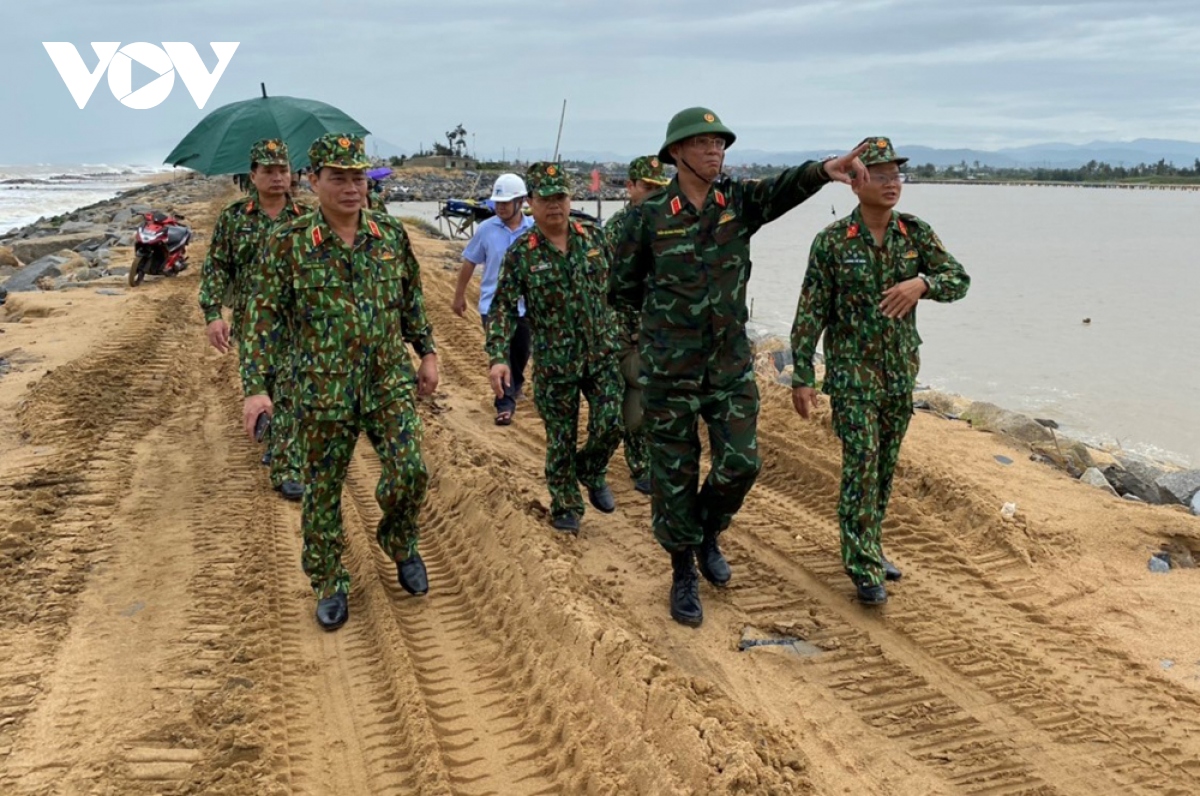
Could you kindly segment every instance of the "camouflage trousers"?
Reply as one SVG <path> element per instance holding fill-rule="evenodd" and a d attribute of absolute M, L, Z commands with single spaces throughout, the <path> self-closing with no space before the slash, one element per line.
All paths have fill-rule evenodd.
<path fill-rule="evenodd" d="M 652 492 L 652 520 L 654 536 L 671 553 L 700 543 L 706 531 L 720 532 L 727 528 L 757 478 L 762 465 L 757 446 L 758 387 L 751 379 L 720 390 L 680 390 L 651 382 L 644 394 L 644 426 L 648 442 Z M 698 423 L 702 418 L 708 429 L 712 466 L 702 487 L 699 482 L 701 448 Z"/>
<path fill-rule="evenodd" d="M 302 482 L 303 456 L 296 438 L 297 414 L 291 387 L 295 383 L 289 370 L 274 372 L 266 378 L 267 390 L 273 404 L 273 412 L 266 446 L 271 455 L 270 478 L 272 485 L 278 489 L 284 481 Z"/>
<path fill-rule="evenodd" d="M 640 355 L 635 341 L 623 336 L 617 355 L 624 384 L 624 394 L 622 410 L 624 455 L 632 478 L 636 481 L 649 476 L 649 454 L 643 424 L 643 390 L 639 383 L 639 374 L 641 366 Z"/>
<path fill-rule="evenodd" d="M 570 514 L 582 517 L 585 509 L 579 484 L 595 489 L 605 484 L 608 462 L 621 441 L 620 411 L 622 396 L 621 376 L 614 357 L 598 365 L 588 364 L 581 379 L 558 378 L 550 380 L 539 378 L 535 379 L 534 402 L 544 422 L 547 441 L 545 471 L 553 518 Z M 589 409 L 586 444 L 577 450 L 578 431 L 581 395 L 587 401 Z"/>
<path fill-rule="evenodd" d="M 831 402 L 835 432 L 842 442 L 843 468 L 838 512 L 843 563 L 847 574 L 855 581 L 878 585 L 884 583 L 882 540 L 882 524 L 890 497 L 894 473 L 902 442 L 913 413 L 911 395 L 895 395 L 876 400 L 867 400 L 855 397 L 834 397 Z"/>
<path fill-rule="evenodd" d="M 422 427 L 412 398 L 406 398 L 375 412 L 345 422 L 316 420 L 301 416 L 298 433 L 305 456 L 306 485 L 302 509 L 303 567 L 319 600 L 338 592 L 349 593 L 350 574 L 341 561 L 345 544 L 341 510 L 342 490 L 347 471 L 360 431 L 365 432 L 380 459 L 381 471 L 375 497 L 383 513 L 375 534 L 379 545 L 390 558 L 400 561 L 416 553 L 418 542 L 418 514 L 426 495 L 428 475 L 420 450 Z"/>

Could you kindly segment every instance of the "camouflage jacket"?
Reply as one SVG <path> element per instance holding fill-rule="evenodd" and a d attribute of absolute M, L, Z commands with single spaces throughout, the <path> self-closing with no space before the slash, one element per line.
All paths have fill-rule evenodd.
<path fill-rule="evenodd" d="M 414 388 L 416 372 L 405 343 L 412 345 L 419 357 L 436 351 L 431 326 L 426 314 L 419 267 L 402 224 L 394 217 L 363 210 L 353 247 L 343 243 L 318 210 L 276 228 L 269 239 L 262 265 L 256 270 L 241 348 L 243 389 L 246 396 L 266 393 L 264 378 L 276 349 L 290 337 L 295 369 L 297 405 L 307 408 L 316 420 L 344 420 L 381 409 Z"/>
<path fill-rule="evenodd" d="M 221 318 L 222 305 L 232 308 L 232 328 L 235 335 L 239 333 L 249 296 L 249 278 L 255 262 L 262 252 L 270 231 L 278 224 L 290 221 L 304 214 L 306 210 L 289 198 L 280 214 L 274 220 L 262 211 L 256 191 L 227 205 L 219 215 L 213 229 L 207 256 L 202 268 L 199 302 L 206 324 Z"/>
<path fill-rule="evenodd" d="M 536 224 L 514 241 L 507 251 L 502 265 L 497 289 L 490 309 L 486 348 L 491 364 L 507 364 L 509 344 L 518 319 L 518 299 L 524 297 L 532 334 L 532 352 L 541 379 L 571 379 L 581 377 L 586 365 L 613 356 L 616 344 L 616 320 L 606 301 L 608 262 L 602 233 L 593 226 L 571 221 L 568 228 L 568 248 L 565 253 L 550 244 Z"/>
<path fill-rule="evenodd" d="M 616 251 L 621 239 L 625 233 L 625 227 L 630 217 L 629 212 L 631 205 L 626 205 L 614 213 L 606 223 L 603 230 L 606 246 L 606 250 L 610 263 L 615 262 Z M 640 308 L 629 305 L 614 307 L 617 317 L 620 338 L 622 346 L 630 346 L 637 341 L 640 322 Z"/>
<path fill-rule="evenodd" d="M 663 190 L 631 210 L 616 252 L 609 297 L 618 313 L 641 310 L 640 349 L 643 382 L 685 389 L 721 389 L 753 377 L 751 350 L 744 326 L 747 320 L 746 285 L 751 271 L 750 238 L 763 226 L 812 196 L 828 181 L 821 164 L 810 162 L 765 180 L 719 179 L 710 189 L 703 207 L 698 212 L 681 192 L 677 177 Z"/>
<path fill-rule="evenodd" d="M 902 319 L 887 319 L 879 309 L 885 289 L 923 273 L 930 281 L 924 298 L 947 303 L 965 297 L 971 280 L 957 260 L 947 252 L 929 225 L 912 215 L 893 211 L 882 246 L 876 246 L 857 207 L 853 213 L 822 230 L 814 240 L 791 334 L 794 361 L 793 386 L 816 386 L 813 362 L 817 341 L 823 331 L 826 373 L 822 389 L 826 394 L 874 398 L 912 393 L 919 368 L 920 337 L 916 327 L 916 307 Z"/>

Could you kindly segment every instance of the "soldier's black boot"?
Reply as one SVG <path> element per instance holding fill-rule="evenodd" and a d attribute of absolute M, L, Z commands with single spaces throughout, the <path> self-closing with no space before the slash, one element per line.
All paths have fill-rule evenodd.
<path fill-rule="evenodd" d="M 875 585 L 865 581 L 856 582 L 856 592 L 859 602 L 865 605 L 872 606 L 886 604 L 888 597 L 885 587 L 881 584 Z"/>
<path fill-rule="evenodd" d="M 903 575 L 901 571 L 891 562 L 885 557 L 883 559 L 883 565 L 885 573 L 885 579 L 888 581 L 898 581 L 902 579 Z"/>
<path fill-rule="evenodd" d="M 426 568 L 419 554 L 414 554 L 410 557 L 401 561 L 397 561 L 398 581 L 402 588 L 411 595 L 420 596 L 428 592 L 428 584 Z"/>
<path fill-rule="evenodd" d="M 698 578 L 695 565 L 693 548 L 688 548 L 684 550 L 671 553 L 673 568 L 673 580 L 670 595 L 670 612 L 673 619 L 682 624 L 694 627 L 699 626 L 703 620 L 703 612 L 698 589 Z"/>
<path fill-rule="evenodd" d="M 700 572 L 713 586 L 724 587 L 731 578 L 731 570 L 727 561 L 719 549 L 717 532 L 706 531 L 703 540 L 696 550 L 696 557 Z"/>
<path fill-rule="evenodd" d="M 328 598 L 318 600 L 316 611 L 316 619 L 324 630 L 333 631 L 344 625 L 348 618 L 348 606 L 347 595 L 339 592 Z"/>

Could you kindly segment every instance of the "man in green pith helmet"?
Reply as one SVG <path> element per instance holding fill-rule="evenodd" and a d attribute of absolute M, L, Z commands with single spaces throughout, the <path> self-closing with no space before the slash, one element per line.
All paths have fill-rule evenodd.
<path fill-rule="evenodd" d="M 590 503 L 603 514 L 615 511 L 615 500 L 607 481 L 607 465 L 620 441 L 621 378 L 616 358 L 616 319 L 607 304 L 608 260 L 602 231 L 570 218 L 571 182 L 559 163 L 540 162 L 530 165 L 525 179 L 535 224 L 507 249 L 489 314 L 486 348 L 491 365 L 490 378 L 496 398 L 503 398 L 512 378 L 508 359 L 513 332 L 520 318 L 519 301 L 523 296 L 531 330 L 535 377 L 534 402 L 544 421 L 547 441 L 545 472 L 551 500 L 552 527 L 564 533 L 577 533 L 585 510 L 578 484 L 586 486 Z M 588 441 L 576 450 L 581 396 L 589 402 Z"/>
<path fill-rule="evenodd" d="M 851 214 L 826 228 L 815 237 L 792 330 L 794 407 L 802 417 L 809 418 L 817 396 L 813 360 L 818 339 L 824 331 L 825 378 L 822 390 L 831 397 L 834 428 L 843 446 L 843 472 L 838 511 L 843 564 L 863 604 L 876 605 L 887 601 L 885 581 L 899 581 L 902 573 L 883 555 L 882 528 L 901 444 L 913 412 L 912 395 L 919 367 L 919 337 L 916 325 L 916 305 L 921 298 L 948 303 L 965 297 L 971 280 L 926 222 L 912 215 L 895 211 L 903 186 L 900 168 L 908 159 L 897 156 L 888 138 L 867 138 L 862 160 L 870 174 L 869 182 L 854 187 L 860 203 Z"/>
<path fill-rule="evenodd" d="M 282 341 L 289 337 L 294 359 L 300 447 L 304 454 L 306 485 L 302 512 L 303 566 L 318 600 L 315 619 L 326 630 L 335 630 L 347 621 L 350 575 L 342 561 L 344 538 L 340 509 L 344 479 L 360 432 L 365 432 L 381 461 L 381 474 L 375 495 L 382 511 L 376 537 L 383 551 L 396 563 L 399 586 L 412 595 L 424 595 L 428 589 L 426 568 L 418 552 L 418 517 L 429 479 L 420 451 L 422 428 L 415 406 L 415 396 L 432 394 L 438 383 L 437 359 L 431 325 L 426 314 L 419 268 L 402 223 L 393 217 L 362 208 L 368 161 L 361 137 L 332 134 L 320 137 L 310 146 L 311 182 L 320 204 L 317 210 L 276 228 L 267 244 L 267 255 L 256 272 L 254 293 L 241 343 L 245 428 L 252 435 L 257 416 L 274 408 L 265 390 L 264 374 Z M 421 358 L 415 369 L 407 345 Z"/>
<path fill-rule="evenodd" d="M 253 192 L 225 206 L 216 220 L 207 256 L 202 269 L 199 301 L 206 323 L 206 335 L 211 345 L 222 353 L 227 353 L 240 337 L 247 304 L 251 298 L 250 281 L 270 231 L 277 225 L 294 219 L 306 212 L 290 195 L 291 171 L 287 145 L 280 139 L 264 139 L 255 143 L 250 149 L 250 176 Z M 294 443 L 295 423 L 290 397 L 290 366 L 286 346 L 280 346 L 280 360 L 273 363 L 266 377 L 266 388 L 276 407 L 263 460 L 269 466 L 272 485 L 288 500 L 299 501 L 303 495 L 300 454 Z M 231 324 L 222 317 L 222 306 L 228 301 L 232 311 Z"/>
<path fill-rule="evenodd" d="M 641 313 L 627 306 L 619 317 L 619 337 L 617 355 L 625 385 L 622 415 L 624 430 L 623 441 L 626 461 L 637 491 L 651 495 L 651 486 L 648 449 L 642 426 L 642 390 L 640 384 L 640 358 L 638 354 L 638 333 Z M 663 162 L 655 155 L 637 157 L 629 164 L 626 186 L 629 204 L 616 212 L 605 225 L 604 231 L 611 258 L 624 230 L 624 225 L 629 217 L 628 209 L 639 205 L 646 199 L 663 189 L 670 181 L 666 175 Z"/>
<path fill-rule="evenodd" d="M 764 180 L 734 180 L 722 174 L 725 151 L 736 138 L 711 109 L 695 107 L 677 113 L 669 123 L 658 159 L 677 166 L 677 175 L 664 190 L 632 210 L 616 252 L 610 297 L 618 313 L 640 312 L 639 342 L 645 430 L 649 443 L 652 486 L 652 519 L 655 537 L 671 555 L 673 572 L 669 611 L 677 622 L 697 627 L 703 620 L 696 567 L 710 583 L 722 587 L 732 575 L 718 545 L 718 535 L 727 528 L 761 469 L 756 432 L 759 398 L 747 333 L 746 283 L 750 272 L 749 242 L 757 230 L 807 199 L 831 179 L 846 182 L 866 177 L 857 149 L 836 159 L 806 163 Z M 703 418 L 708 428 L 713 465 L 703 486 L 699 484 L 700 454 L 698 423 Z"/>

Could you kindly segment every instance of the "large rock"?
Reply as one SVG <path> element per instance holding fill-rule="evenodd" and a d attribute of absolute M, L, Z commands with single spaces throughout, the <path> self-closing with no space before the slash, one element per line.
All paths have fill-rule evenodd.
<path fill-rule="evenodd" d="M 1093 467 L 1086 470 L 1082 475 L 1079 480 L 1084 483 L 1097 488 L 1109 492 L 1112 496 L 1116 497 L 1117 493 L 1102 473 L 1097 469 Z"/>
<path fill-rule="evenodd" d="M 27 265 L 6 281 L 4 286 L 11 292 L 26 292 L 39 289 L 39 280 L 66 277 L 88 269 L 90 263 L 77 253 L 68 250 L 64 250 L 54 254 L 47 255 Z"/>
<path fill-rule="evenodd" d="M 1114 464 L 1104 468 L 1102 471 L 1108 482 L 1121 497 L 1131 495 L 1145 502 L 1157 504 L 1161 502 L 1160 490 L 1153 480 L 1148 481 L 1134 470 Z"/>
<path fill-rule="evenodd" d="M 1050 440 L 1030 443 L 1031 449 L 1045 458 L 1059 468 L 1077 476 L 1097 466 L 1092 450 L 1082 443 L 1063 437 Z"/>
<path fill-rule="evenodd" d="M 68 221 L 60 225 L 59 232 L 64 235 L 81 233 L 102 234 L 105 232 L 105 228 L 91 222 L 90 221 Z"/>
<path fill-rule="evenodd" d="M 1166 474 L 1160 477 L 1155 482 L 1162 492 L 1163 502 L 1175 502 L 1185 505 L 1189 504 L 1194 495 L 1200 492 L 1200 470 L 1189 470 Z"/>
<path fill-rule="evenodd" d="M 1002 435 L 1030 445 L 1041 442 L 1054 442 L 1050 430 L 1037 423 L 1033 418 L 1007 410 L 987 402 L 973 402 L 962 415 L 962 419 L 969 421 L 974 428 Z"/>
<path fill-rule="evenodd" d="M 65 249 L 72 250 L 81 245 L 90 243 L 97 238 L 103 240 L 107 237 L 102 229 L 99 234 L 91 233 L 76 233 L 64 235 L 52 235 L 15 241 L 12 245 L 12 251 L 15 256 L 22 261 L 30 264 L 49 254 Z"/>
<path fill-rule="evenodd" d="M 0 267 L 9 267 L 18 268 L 23 264 L 20 259 L 16 256 L 12 249 L 6 246 L 0 246 Z"/>

